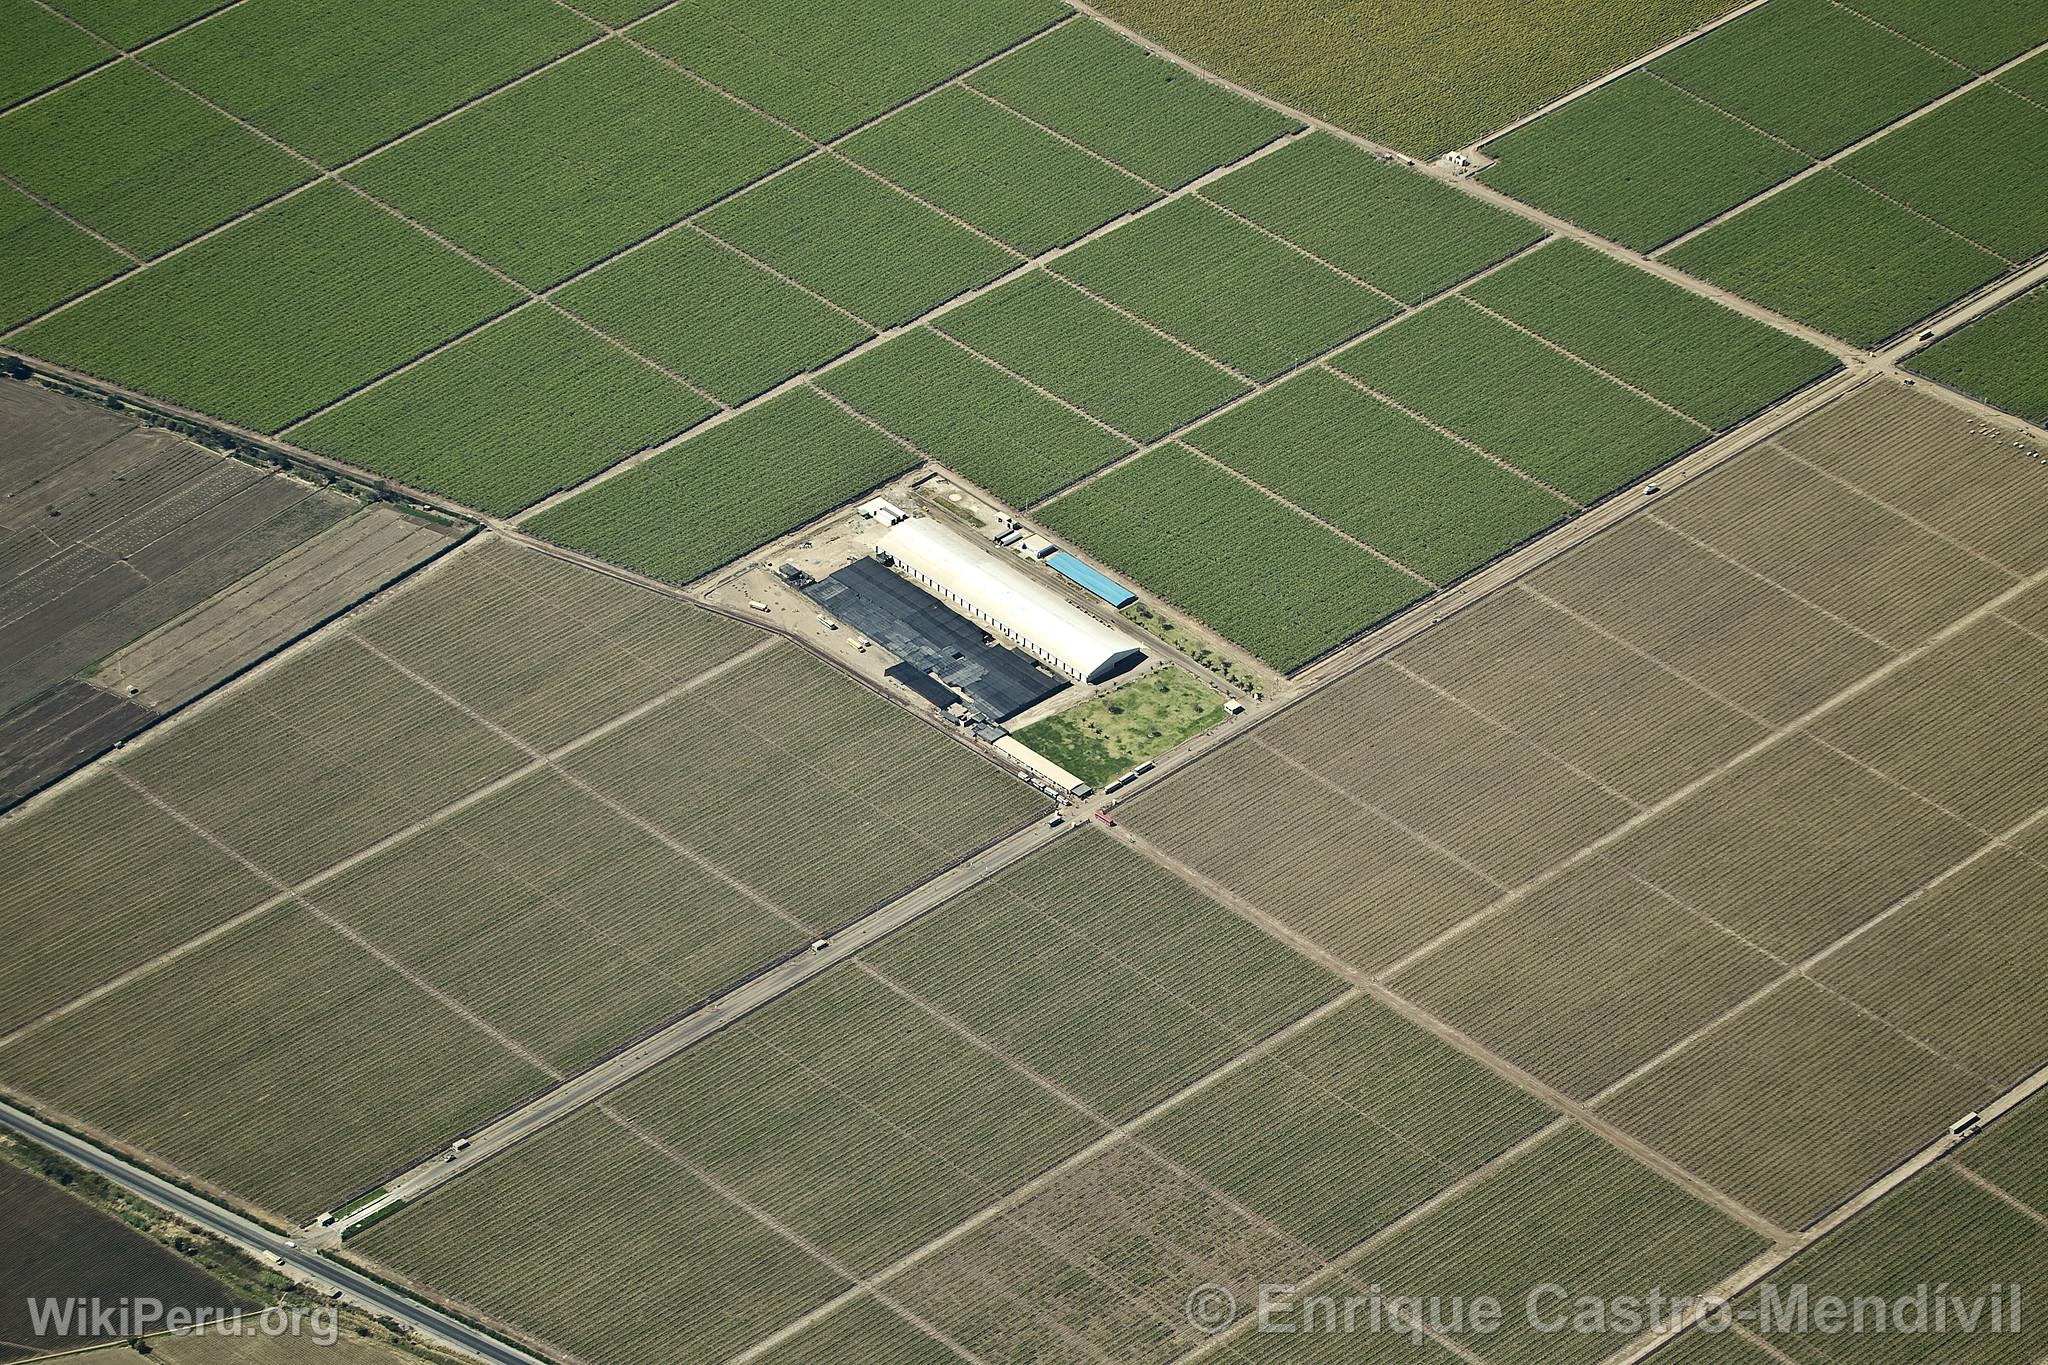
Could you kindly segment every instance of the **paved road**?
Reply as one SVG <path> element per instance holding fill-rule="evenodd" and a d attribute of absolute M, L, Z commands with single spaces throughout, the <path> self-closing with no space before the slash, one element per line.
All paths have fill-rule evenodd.
<path fill-rule="evenodd" d="M 294 1247 L 277 1233 L 137 1167 L 0 1100 L 0 1123 L 154 1204 L 267 1261 L 273 1256 L 304 1278 L 341 1292 L 348 1301 L 405 1324 L 426 1338 L 496 1365 L 543 1365 L 543 1358 L 528 1354 L 302 1246 Z"/>

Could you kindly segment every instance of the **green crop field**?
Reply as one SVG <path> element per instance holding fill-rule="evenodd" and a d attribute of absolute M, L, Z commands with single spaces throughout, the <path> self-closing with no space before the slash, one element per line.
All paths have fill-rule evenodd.
<path fill-rule="evenodd" d="M 2048 39 L 2048 15 L 2029 0 L 1985 0 L 1977 5 L 1957 6 L 1945 0 L 1859 0 L 1855 9 L 1977 71 L 1987 71 Z"/>
<path fill-rule="evenodd" d="M 1969 72 L 1828 0 L 1775 0 L 1660 59 L 1650 68 L 1657 74 L 1816 158 L 1825 157 L 1965 82 Z"/>
<path fill-rule="evenodd" d="M 489 24 L 479 24 L 463 0 L 421 0 L 380 10 L 373 24 L 348 5 L 295 0 L 290 3 L 240 5 L 150 51 L 151 65 L 316 160 L 331 167 L 366 152 L 600 35 L 601 31 L 564 7 L 539 0 L 511 0 L 494 8 Z"/>
<path fill-rule="evenodd" d="M 1411 304 L 1439 292 L 1543 238 L 1543 229 L 1527 221 L 1321 133 L 1299 140 L 1213 182 L 1201 194 L 1320 256 L 1325 261 Z"/>
<path fill-rule="evenodd" d="M 847 1287 L 847 1280 L 697 1179 L 678 1158 L 643 1141 L 600 1111 L 586 1109 L 350 1240 L 354 1247 L 495 1317 L 514 1321 L 582 1356 L 633 1365 L 689 1365 L 720 1360 Z"/>
<path fill-rule="evenodd" d="M 340 186 L 319 185 L 20 334 L 15 340 L 24 350 L 259 430 L 273 431 L 511 305 L 518 292 Z"/>
<path fill-rule="evenodd" d="M 822 5 L 803 0 L 708 0 L 672 9 L 635 29 L 634 36 L 815 139 L 829 140 L 1051 26 L 1069 13 L 1053 0 L 994 0 L 936 9 L 917 0 L 869 0 L 859 5 Z"/>
<path fill-rule="evenodd" d="M 1038 514 L 1045 523 L 1283 672 L 1291 672 L 1423 596 L 1428 588 L 1180 446 L 1163 446 L 1045 505 Z"/>
<path fill-rule="evenodd" d="M 1037 128 L 965 86 L 944 89 L 852 137 L 840 149 L 845 155 L 928 202 L 969 221 L 1016 250 L 1033 255 L 1069 243 L 1101 225 L 1151 202 L 1158 195 L 1140 180 Z"/>
<path fill-rule="evenodd" d="M 812 391 L 798 389 L 707 430 L 656 457 L 538 515 L 527 526 L 536 533 L 674 583 L 689 581 L 794 527 L 816 518 L 917 464 L 917 457 Z"/>
<path fill-rule="evenodd" d="M 2039 105 L 2048 105 L 2048 52 L 2033 57 L 1999 77 L 1998 83 L 2006 89 L 2018 93 Z"/>
<path fill-rule="evenodd" d="M 0 57 L 0 111 L 112 58 L 113 52 L 54 13 L 35 4 L 33 0 L 0 0 L 0 22 L 14 38 Z"/>
<path fill-rule="evenodd" d="M 1132 449 L 1130 443 L 984 362 L 936 332 L 918 328 L 820 376 L 820 386 L 943 463 L 1017 507 L 1028 506 Z"/>
<path fill-rule="evenodd" d="M 1914 1331 L 1911 1307 L 1878 1332 L 1867 1315 L 1861 1332 L 1828 1331 L 1818 1313 L 1801 1322 L 1791 1313 L 1767 1335 L 1772 1345 L 1797 1360 L 1851 1359 L 1842 1348 L 1851 1341 L 1858 1365 L 1921 1365 L 1935 1361 L 1968 1361 L 1972 1365 L 2034 1365 L 2048 1349 L 2048 1326 L 2029 1308 L 2048 1287 L 2048 1233 L 2039 1213 L 2012 1206 L 1943 1164 L 1918 1175 L 1736 1302 L 1736 1311 L 1750 1310 L 1762 1323 L 1774 1322 L 1767 1293 L 1775 1289 L 1780 1312 L 1799 1285 L 1812 1303 L 1833 1295 L 1862 1315 L 1875 1299 L 1887 1305 L 1925 1295 L 1929 1306 L 1925 1321 Z M 1972 1330 L 1963 1331 L 1953 1308 L 1937 1321 L 1933 1303 L 1950 1295 L 1979 1311 Z M 1986 1297 L 2000 1298 L 2000 1316 L 1994 1331 Z"/>
<path fill-rule="evenodd" d="M 1256 381 L 1268 380 L 1336 346 L 1398 311 L 1389 300 L 1192 197 L 1173 202 L 1060 258 L 1051 268 L 1070 281 L 1163 330 Z"/>
<path fill-rule="evenodd" d="M 1219 73 L 1376 141 L 1422 158 L 1475 141 L 1734 7 L 1726 0 L 1655 0 L 1626 5 L 1609 0 L 1539 0 L 1532 4 L 1504 5 L 1483 0 L 1384 0 L 1369 7 L 1335 6 L 1315 0 L 1105 0 L 1104 12 Z"/>
<path fill-rule="evenodd" d="M 870 973 L 842 968 L 732 1025 L 632 1084 L 611 1101 L 619 1110 L 709 1171 L 711 1175 L 859 1272 L 873 1272 L 1102 1134 L 1102 1126 Z"/>
<path fill-rule="evenodd" d="M 308 179 L 312 169 L 196 101 L 137 64 L 124 61 L 0 119 L 0 173 L 141 256 L 155 256 Z"/>
<path fill-rule="evenodd" d="M 1808 166 L 1808 159 L 1646 73 L 1636 71 L 1489 145 L 1483 150 L 1500 160 L 1482 172 L 1485 183 L 1629 246 L 1648 251 Z"/>
<path fill-rule="evenodd" d="M 701 219 L 703 228 L 879 328 L 896 326 L 972 288 L 989 282 L 1017 263 L 1018 257 L 843 161 L 820 155 L 717 207 Z"/>
<path fill-rule="evenodd" d="M 1902 331 L 1954 299 L 2004 274 L 2005 263 L 1833 171 L 1823 171 L 1681 245 L 1666 257 L 1670 263 L 1750 299 L 1856 343 L 1870 347 Z"/>
<path fill-rule="evenodd" d="M 1111 1121 L 1126 1121 L 1335 996 L 1342 985 L 1325 970 L 1220 907 L 1109 837 L 1081 829 L 1007 870 L 880 947 L 870 959 L 877 969 L 1073 1093 Z"/>
<path fill-rule="evenodd" d="M 125 757 L 121 769 L 269 873 L 290 884 L 376 842 L 464 792 L 515 769 L 522 756 L 510 745 L 351 640 L 335 639 L 319 644 L 224 699 L 222 704 Z"/>
<path fill-rule="evenodd" d="M 1908 364 L 1912 370 L 1991 403 L 2034 423 L 2048 422 L 2048 370 L 2039 363 L 2048 350 L 2048 287 L 2037 286 L 1914 356 Z"/>
<path fill-rule="evenodd" d="M 703 398 L 541 303 L 489 327 L 399 376 L 291 429 L 292 442 L 495 514 L 510 514 L 562 488 L 571 487 L 619 460 L 673 436 L 715 411 Z"/>
<path fill-rule="evenodd" d="M 1358 998 L 1141 1128 L 1139 1136 L 1329 1258 L 1339 1254 L 1539 1128 L 1553 1112 L 1464 1054 L 1369 999 Z"/>
<path fill-rule="evenodd" d="M 1791 1229 L 1805 1227 L 1944 1132 L 1953 1119 L 1993 1097 L 1996 1087 L 1932 1053 L 1918 1041 L 1888 1028 L 1822 986 L 1797 978 L 1615 1093 L 1600 1106 L 1605 1116 L 1738 1199 Z"/>
<path fill-rule="evenodd" d="M 795 375 L 821 366 L 874 334 L 869 328 L 747 259 L 736 250 L 692 228 L 669 232 L 590 273 L 552 296 L 562 306 L 730 404 L 743 403 Z"/>
<path fill-rule="evenodd" d="M 1996 86 L 1985 86 L 1966 93 L 1839 162 L 1841 173 L 1911 208 L 2015 264 L 2048 249 L 2048 204 L 2044 197 L 1987 186 L 1983 167 L 1994 164 L 2011 185 L 2039 183 L 2048 178 L 2048 110 Z"/>
<path fill-rule="evenodd" d="M 129 263 L 115 251 L 62 220 L 11 186 L 0 185 L 0 253 L 19 267 L 0 274 L 0 327 L 14 327 L 128 268 Z"/>
<path fill-rule="evenodd" d="M 799 139 L 655 60 L 616 41 L 598 46 L 354 166 L 348 178 L 532 287 L 550 286 L 790 161 L 804 149 Z"/>
<path fill-rule="evenodd" d="M 245 923 L 0 1050 L 0 1077 L 296 1223 L 375 1183 L 545 1085 L 548 1077 L 303 908 L 285 905 Z"/>
<path fill-rule="evenodd" d="M 536 748 L 551 749 L 762 642 L 759 631 L 712 612 L 546 554 L 487 537 L 467 546 L 416 587 L 386 598 L 351 621 L 350 631 L 389 653 L 467 706 Z"/>
<path fill-rule="evenodd" d="M 1724 430 L 1839 367 L 1827 352 L 1579 243 L 1559 240 L 1465 290 L 1471 299 L 1550 339 L 1584 359 L 1658 397 L 1712 427 Z"/>
<path fill-rule="evenodd" d="M 1128 42 L 1098 24 L 1078 19 L 969 78 L 970 85 L 1158 186 L 1175 190 L 1297 128 L 1301 125 L 1242 98 Z"/>
<path fill-rule="evenodd" d="M 1563 519 L 1571 508 L 1555 494 L 1519 477 L 1320 368 L 1300 375 L 1190 432 L 1185 441 L 1438 583 L 1450 582 Z"/>
<path fill-rule="evenodd" d="M 57 8 L 85 27 L 113 44 L 125 48 L 134 47 L 195 19 L 216 7 L 216 0 L 65 0 Z"/>
<path fill-rule="evenodd" d="M 1190 354 L 1055 277 L 1035 271 L 935 320 L 934 326 L 982 354 L 1015 371 L 1137 441 L 1152 441 L 1243 394 L 1248 387 L 1219 367 Z"/>
<path fill-rule="evenodd" d="M 265 883 L 114 777 L 102 774 L 62 793 L 29 818 L 9 820 L 0 836 L 0 906 L 15 930 L 0 984 L 7 1008 L 0 1015 L 0 1030 L 9 1030 L 260 902 L 270 893 Z"/>
<path fill-rule="evenodd" d="M 689 846 L 811 928 L 826 933 L 1032 819 L 1047 807 L 1043 796 L 866 686 L 850 686 L 834 666 L 783 643 L 600 738 L 566 760 L 567 769 Z"/>
<path fill-rule="evenodd" d="M 1119 686 L 1106 694 L 1070 707 L 1015 732 L 1019 740 L 1090 784 L 1099 788 L 1140 763 L 1174 748 L 1229 716 L 1218 693 L 1172 666 Z"/>
<path fill-rule="evenodd" d="M 1565 1285 L 1571 1295 L 1701 1294 L 1769 1245 L 1764 1239 L 1576 1125 L 1556 1133 L 1381 1245 L 1370 1262 L 1372 1277 L 1390 1293 L 1473 1297 L 1490 1294 L 1505 1305 L 1522 1305 L 1539 1285 Z M 1486 1359 L 1499 1365 L 1552 1365 L 1603 1360 L 1617 1345 L 1610 1333 L 1540 1332 L 1526 1314 L 1509 1311 L 1496 1334 L 1486 1337 Z M 1543 1300 L 1545 1311 L 1557 1311 L 1559 1299 Z"/>
<path fill-rule="evenodd" d="M 1453 299 L 1427 309 L 1339 354 L 1331 364 L 1399 403 L 1435 421 L 1580 502 L 1593 502 L 1704 441 L 1709 434 L 1464 302 Z"/>

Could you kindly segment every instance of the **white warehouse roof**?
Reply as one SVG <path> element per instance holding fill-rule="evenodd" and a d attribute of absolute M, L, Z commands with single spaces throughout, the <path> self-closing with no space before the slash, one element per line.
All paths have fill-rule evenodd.
<path fill-rule="evenodd" d="M 880 538 L 879 548 L 891 556 L 910 577 L 1068 675 L 1093 683 L 1142 656 L 1142 651 L 1125 636 L 1066 601 L 1049 586 L 1036 581 L 1006 557 L 991 555 L 966 537 L 926 517 L 915 517 L 896 524 Z"/>

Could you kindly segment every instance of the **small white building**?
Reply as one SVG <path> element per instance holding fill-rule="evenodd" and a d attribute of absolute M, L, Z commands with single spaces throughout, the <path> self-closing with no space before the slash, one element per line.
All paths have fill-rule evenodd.
<path fill-rule="evenodd" d="M 1142 658 L 1142 652 L 1128 637 L 1079 609 L 1048 586 L 1027 575 L 1011 558 L 994 556 L 972 540 L 926 517 L 917 517 L 896 524 L 880 538 L 878 548 L 889 555 L 909 578 L 1066 676 L 1093 683 Z"/>
<path fill-rule="evenodd" d="M 876 497 L 856 508 L 860 516 L 880 521 L 885 525 L 893 526 L 906 520 L 908 515 L 893 503 L 880 497 Z"/>

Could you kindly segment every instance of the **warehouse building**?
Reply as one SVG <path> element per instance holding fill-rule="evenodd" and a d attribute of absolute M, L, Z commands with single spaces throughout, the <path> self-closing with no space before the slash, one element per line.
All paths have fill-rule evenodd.
<path fill-rule="evenodd" d="M 1093 683 L 1115 674 L 1142 659 L 1142 651 L 1124 635 L 1077 608 L 1010 560 L 989 554 L 965 536 L 922 516 L 898 523 L 880 538 L 879 546 L 907 576 L 1068 677 Z"/>

